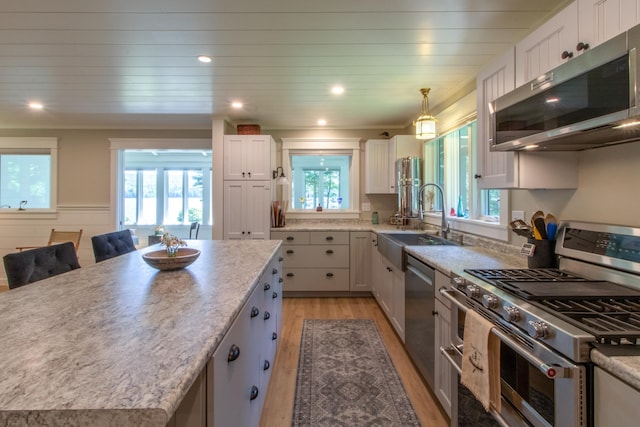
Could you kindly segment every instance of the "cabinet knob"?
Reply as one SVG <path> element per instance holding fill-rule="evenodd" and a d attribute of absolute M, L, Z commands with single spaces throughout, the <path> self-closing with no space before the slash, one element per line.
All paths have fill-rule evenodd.
<path fill-rule="evenodd" d="M 294 273 L 287 273 L 287 277 L 294 277 Z"/>
<path fill-rule="evenodd" d="M 433 316 L 437 316 L 438 315 L 438 311 L 434 310 L 433 309 L 431 313 Z"/>
<path fill-rule="evenodd" d="M 247 234 L 251 234 L 250 230 L 249 232 L 248 230 Z"/>
<path fill-rule="evenodd" d="M 245 177 L 245 172 L 242 172 L 242 177 Z"/>
<path fill-rule="evenodd" d="M 576 50 L 579 51 L 586 50 L 590 47 L 588 43 L 579 42 L 576 47 Z"/>
<path fill-rule="evenodd" d="M 277 338 L 277 334 L 278 333 L 274 332 L 272 334 L 272 340 L 276 340 Z"/>
<path fill-rule="evenodd" d="M 265 319 L 263 320 L 267 320 L 270 319 L 270 313 L 267 311 L 265 311 L 264 314 L 263 318 Z"/>
<path fill-rule="evenodd" d="M 269 283 L 265 283 L 264 286 L 264 291 L 266 291 L 270 289 L 270 285 Z"/>
<path fill-rule="evenodd" d="M 283 283 L 283 279 L 281 276 L 278 280 L 279 283 Z"/>
<path fill-rule="evenodd" d="M 272 299 L 276 299 L 278 297 L 278 293 L 274 291 L 272 294 Z"/>
<path fill-rule="evenodd" d="M 241 233 L 244 234 L 244 231 Z"/>
<path fill-rule="evenodd" d="M 253 318 L 257 317 L 259 314 L 259 310 L 258 308 L 254 306 L 251 310 L 250 317 Z"/>
<path fill-rule="evenodd" d="M 270 362 L 268 360 L 264 360 L 263 369 L 265 371 L 269 369 L 270 367 Z"/>
<path fill-rule="evenodd" d="M 563 53 L 562 51 L 561 58 L 564 59 L 568 59 L 573 57 L 573 52 L 565 51 Z"/>
<path fill-rule="evenodd" d="M 283 260 L 283 257 L 280 256 L 278 260 L 280 262 L 284 261 Z"/>
<path fill-rule="evenodd" d="M 235 360 L 239 358 L 240 353 L 240 349 L 237 345 L 233 344 L 232 344 L 229 351 L 228 356 L 228 362 L 236 361 Z"/>
<path fill-rule="evenodd" d="M 290 236 L 286 237 L 286 240 L 289 241 L 293 241 L 294 239 L 294 237 L 293 236 Z"/>
<path fill-rule="evenodd" d="M 330 249 L 325 251 L 327 252 L 325 253 L 329 254 L 333 254 L 334 251 Z"/>
<path fill-rule="evenodd" d="M 258 388 L 255 385 L 251 387 L 250 398 L 251 401 L 255 400 L 258 396 L 259 392 Z"/>
<path fill-rule="evenodd" d="M 285 252 L 288 254 L 293 254 L 294 252 L 295 251 L 290 249 Z"/>
<path fill-rule="evenodd" d="M 476 174 L 478 173 L 474 174 L 474 178 L 477 179 L 479 179 L 483 176 L 480 174 Z"/>
<path fill-rule="evenodd" d="M 327 236 L 326 239 L 328 241 L 332 241 L 333 239 L 333 237 L 331 236 Z"/>
<path fill-rule="evenodd" d="M 278 270 L 275 268 L 272 269 L 272 274 L 274 275 L 278 273 Z"/>
<path fill-rule="evenodd" d="M 326 277 L 333 277 L 334 275 L 333 273 L 329 272 L 330 273 L 326 273 Z"/>
<path fill-rule="evenodd" d="M 251 172 L 246 173 L 248 174 L 248 177 L 251 177 Z"/>

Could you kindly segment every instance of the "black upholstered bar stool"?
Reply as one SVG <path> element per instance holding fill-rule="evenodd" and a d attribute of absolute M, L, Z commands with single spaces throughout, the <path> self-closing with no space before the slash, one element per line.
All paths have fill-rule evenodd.
<path fill-rule="evenodd" d="M 91 239 L 95 259 L 96 263 L 122 255 L 136 250 L 131 234 L 129 229 L 93 236 Z"/>
<path fill-rule="evenodd" d="M 7 254 L 3 258 L 9 288 L 12 289 L 70 271 L 80 267 L 74 243 L 72 241 L 60 244 L 52 245 L 20 252 Z"/>

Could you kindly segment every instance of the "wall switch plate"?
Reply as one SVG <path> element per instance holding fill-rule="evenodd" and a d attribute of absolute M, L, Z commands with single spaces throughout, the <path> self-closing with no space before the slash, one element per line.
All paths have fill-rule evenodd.
<path fill-rule="evenodd" d="M 511 219 L 512 221 L 517 220 L 519 219 L 524 221 L 525 219 L 525 212 L 523 211 L 517 210 L 513 210 L 512 212 Z"/>
<path fill-rule="evenodd" d="M 367 202 L 363 202 L 361 205 L 361 210 L 364 212 L 369 212 L 371 209 L 371 204 Z"/>

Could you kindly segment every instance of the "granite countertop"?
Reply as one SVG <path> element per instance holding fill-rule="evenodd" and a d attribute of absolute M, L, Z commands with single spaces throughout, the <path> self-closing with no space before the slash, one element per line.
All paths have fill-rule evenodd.
<path fill-rule="evenodd" d="M 280 246 L 280 241 L 189 241 L 189 246 L 203 251 L 195 263 L 183 270 L 163 272 L 152 269 L 141 259 L 141 252 L 135 252 L 76 270 L 0 294 L 0 373 L 0 425 L 24 425 L 165 426 L 186 393 L 213 353 Z"/>
<path fill-rule="evenodd" d="M 510 254 L 500 253 L 488 248 L 465 246 L 408 246 L 404 248 L 408 254 L 412 255 L 435 268 L 446 275 L 451 277 L 451 273 L 462 274 L 465 268 L 526 268 L 527 261 L 525 256 L 518 254 Z"/>

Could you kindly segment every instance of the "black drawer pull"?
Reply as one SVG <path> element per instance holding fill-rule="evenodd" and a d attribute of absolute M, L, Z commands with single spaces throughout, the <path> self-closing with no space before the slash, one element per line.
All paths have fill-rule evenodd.
<path fill-rule="evenodd" d="M 240 349 L 237 345 L 233 344 L 232 344 L 229 351 L 228 356 L 228 362 L 236 361 L 235 360 L 239 358 L 240 353 Z"/>
<path fill-rule="evenodd" d="M 330 273 L 326 273 L 326 277 L 333 277 L 334 275 L 333 273 L 329 272 Z"/>
<path fill-rule="evenodd" d="M 287 277 L 294 277 L 294 273 L 287 273 Z"/>
<path fill-rule="evenodd" d="M 283 278 L 281 276 L 278 280 L 279 283 L 282 283 L 283 282 Z"/>
<path fill-rule="evenodd" d="M 253 318 L 257 317 L 259 314 L 259 310 L 258 308 L 254 306 L 251 310 L 250 317 Z"/>
<path fill-rule="evenodd" d="M 275 268 L 273 268 L 272 273 L 274 275 L 278 273 L 278 270 Z"/>
<path fill-rule="evenodd" d="M 283 261 L 283 257 L 280 256 L 278 259 L 279 262 L 282 262 Z"/>
<path fill-rule="evenodd" d="M 293 254 L 294 252 L 295 251 L 290 249 L 285 252 L 288 254 Z"/>
<path fill-rule="evenodd" d="M 276 299 L 278 297 L 278 293 L 274 291 L 272 295 L 272 299 Z"/>
<path fill-rule="evenodd" d="M 333 239 L 333 237 L 331 236 L 327 236 L 326 239 L 328 241 L 332 241 Z"/>
<path fill-rule="evenodd" d="M 327 252 L 325 253 L 329 254 L 333 254 L 334 252 L 334 251 L 330 249 L 325 251 Z"/>
<path fill-rule="evenodd" d="M 269 369 L 270 367 L 270 362 L 268 360 L 264 360 L 263 369 L 265 371 Z"/>
<path fill-rule="evenodd" d="M 294 237 L 293 236 L 290 236 L 286 237 L 286 240 L 289 241 L 293 241 L 294 239 Z"/>
<path fill-rule="evenodd" d="M 263 320 L 267 320 L 270 319 L 270 313 L 267 311 L 265 311 L 264 314 L 263 318 L 265 319 Z"/>
<path fill-rule="evenodd" d="M 258 396 L 259 392 L 258 388 L 254 385 L 255 386 L 252 386 L 250 394 L 250 399 L 251 401 L 255 400 Z"/>
<path fill-rule="evenodd" d="M 271 288 L 269 283 L 265 283 L 264 286 L 264 291 L 266 291 L 270 289 Z"/>
<path fill-rule="evenodd" d="M 272 334 L 272 340 L 276 340 L 277 338 L 277 334 L 278 333 L 274 332 Z"/>

